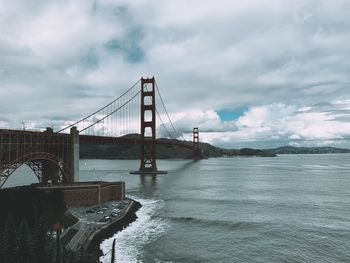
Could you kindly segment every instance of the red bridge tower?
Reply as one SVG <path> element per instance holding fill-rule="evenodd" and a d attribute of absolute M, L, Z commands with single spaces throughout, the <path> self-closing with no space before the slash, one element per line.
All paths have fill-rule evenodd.
<path fill-rule="evenodd" d="M 150 78 L 141 78 L 141 113 L 140 111 L 141 119 L 141 158 L 140 167 L 138 171 L 130 172 L 133 174 L 164 174 L 168 172 L 162 171 L 157 170 L 156 159 L 156 113 L 155 90 L 155 81 L 154 77 Z"/>
<path fill-rule="evenodd" d="M 198 127 L 194 127 L 193 130 L 193 156 L 194 160 L 198 160 L 201 159 L 202 152 L 200 147 L 199 136 L 199 129 Z"/>

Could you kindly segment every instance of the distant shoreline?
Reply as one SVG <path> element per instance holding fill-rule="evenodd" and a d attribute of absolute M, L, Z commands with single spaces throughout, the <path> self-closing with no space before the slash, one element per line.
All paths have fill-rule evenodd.
<path fill-rule="evenodd" d="M 273 149 L 265 149 L 264 151 L 276 154 L 320 154 L 339 153 L 350 153 L 350 150 L 345 148 L 327 147 L 300 147 L 286 146 L 285 146 Z"/>
<path fill-rule="evenodd" d="M 311 154 L 334 153 L 350 153 L 350 149 L 331 147 L 304 147 L 284 146 L 276 148 L 262 149 L 245 148 L 237 149 L 227 149 L 214 146 L 208 143 L 200 143 L 203 159 L 209 158 L 228 157 L 245 156 L 268 157 L 274 157 L 278 154 Z M 100 159 L 123 160 L 136 160 L 140 159 L 140 149 L 138 145 L 82 145 L 80 148 L 80 159 Z M 176 159 L 193 159 L 193 150 L 170 147 L 166 147 L 159 145 L 156 149 L 157 159 L 167 160 Z"/>

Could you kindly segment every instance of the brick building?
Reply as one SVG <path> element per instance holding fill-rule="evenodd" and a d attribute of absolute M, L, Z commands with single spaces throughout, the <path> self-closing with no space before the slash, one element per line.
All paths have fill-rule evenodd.
<path fill-rule="evenodd" d="M 70 207 L 85 206 L 98 205 L 113 200 L 117 201 L 125 199 L 125 183 L 121 181 L 115 182 L 92 181 L 90 182 L 83 182 L 68 184 L 64 184 L 49 186 L 40 186 L 36 188 L 46 191 L 59 190 L 63 192 L 64 198 L 65 203 Z"/>

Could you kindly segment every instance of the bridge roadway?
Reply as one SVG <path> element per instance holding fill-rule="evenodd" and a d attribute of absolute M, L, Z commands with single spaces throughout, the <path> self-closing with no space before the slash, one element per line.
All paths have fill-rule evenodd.
<path fill-rule="evenodd" d="M 39 131 L 28 131 L 18 130 L 0 129 L 0 146 L 4 146 L 10 144 L 13 146 L 29 146 L 33 147 L 35 145 L 51 145 L 68 144 L 71 136 L 70 134 L 62 133 L 50 133 L 46 131 L 43 132 Z M 143 140 L 139 138 L 115 137 L 106 136 L 84 135 L 79 135 L 79 144 L 82 145 L 140 145 L 151 142 L 151 138 L 146 138 Z M 161 139 L 156 139 L 156 144 L 159 145 L 168 147 L 173 146 L 189 149 L 189 150 L 193 150 L 193 142 L 188 141 L 184 141 L 174 140 L 163 138 L 159 138 Z M 1 150 L 4 148 L 0 148 L 0 152 Z"/>
<path fill-rule="evenodd" d="M 27 164 L 31 168 L 38 178 L 40 182 L 46 183 L 51 180 L 55 183 L 64 182 L 68 183 L 78 181 L 74 176 L 79 174 L 79 145 L 150 145 L 154 144 L 167 147 L 179 147 L 195 151 L 194 144 L 190 142 L 161 138 L 154 141 L 148 137 L 143 139 L 139 138 L 130 138 L 127 136 L 119 137 L 80 135 L 76 129 L 72 129 L 70 134 L 60 133 L 55 133 L 49 128 L 45 131 L 28 131 L 18 130 L 0 129 L 0 189 L 14 171 L 23 164 Z"/>

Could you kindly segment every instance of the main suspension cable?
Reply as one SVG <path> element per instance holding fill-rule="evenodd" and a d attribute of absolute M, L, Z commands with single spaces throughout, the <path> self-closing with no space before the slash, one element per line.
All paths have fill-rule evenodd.
<path fill-rule="evenodd" d="M 140 94 L 141 91 L 138 91 L 137 93 L 128 100 L 125 102 L 120 106 L 116 109 L 102 118 L 98 120 L 92 124 L 81 130 L 80 132 L 82 132 L 102 121 L 113 114 L 121 109 L 131 101 L 139 94 Z"/>
<path fill-rule="evenodd" d="M 170 117 L 166 108 L 162 97 L 158 87 L 157 82 L 155 82 L 156 89 L 158 94 L 160 98 L 164 109 L 170 123 L 175 133 L 177 139 L 178 138 L 180 137 L 177 132 L 174 126 L 172 121 L 171 121 Z"/>
<path fill-rule="evenodd" d="M 121 95 L 117 98 L 108 104 L 98 110 L 87 116 L 79 120 L 74 123 L 69 125 L 58 131 L 55 133 L 59 133 L 80 123 L 81 122 L 86 120 L 96 114 L 100 112 L 106 108 L 107 107 L 111 105 L 121 98 L 135 87 L 141 80 L 140 78 L 135 84 L 134 84 L 127 90 Z M 137 95 L 139 93 L 138 91 Z M 91 126 L 90 124 L 89 128 Z M 86 130 L 86 129 L 87 128 L 83 129 Z"/>

